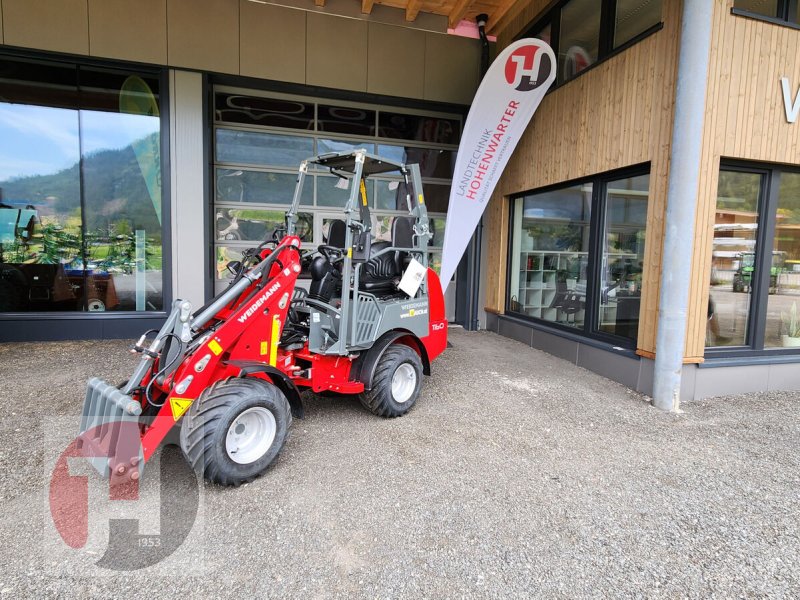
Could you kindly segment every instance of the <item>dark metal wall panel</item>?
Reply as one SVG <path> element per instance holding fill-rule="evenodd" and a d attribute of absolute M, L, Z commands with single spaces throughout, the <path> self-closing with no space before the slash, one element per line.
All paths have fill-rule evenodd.
<path fill-rule="evenodd" d="M 29 320 L 0 320 L 0 342 L 45 341 L 98 339 L 118 339 L 137 338 L 147 329 L 160 328 L 166 316 L 163 314 L 144 317 L 136 316 L 109 318 L 86 318 L 40 317 Z"/>

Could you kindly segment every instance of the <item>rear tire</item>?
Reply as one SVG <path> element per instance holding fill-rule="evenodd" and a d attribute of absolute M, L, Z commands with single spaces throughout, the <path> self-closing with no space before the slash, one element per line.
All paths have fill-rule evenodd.
<path fill-rule="evenodd" d="M 251 481 L 263 473 L 275 459 L 284 445 L 292 419 L 289 404 L 284 394 L 275 386 L 263 380 L 248 378 L 231 378 L 214 384 L 205 390 L 190 407 L 183 419 L 180 434 L 180 444 L 189 464 L 211 482 L 226 486 L 237 486 Z"/>
<path fill-rule="evenodd" d="M 403 344 L 395 344 L 388 347 L 380 358 L 373 378 L 371 390 L 363 392 L 359 397 L 362 405 L 376 415 L 387 418 L 399 417 L 408 412 L 416 402 L 420 394 L 423 372 L 421 359 L 413 349 Z"/>

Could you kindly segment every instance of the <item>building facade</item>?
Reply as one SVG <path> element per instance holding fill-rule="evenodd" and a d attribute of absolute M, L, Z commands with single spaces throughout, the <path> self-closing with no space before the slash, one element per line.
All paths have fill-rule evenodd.
<path fill-rule="evenodd" d="M 679 256 L 688 266 L 688 303 L 673 307 L 685 332 L 680 383 L 681 399 L 768 389 L 800 389 L 800 18 L 797 0 L 531 0 L 516 2 L 380 2 L 288 0 L 0 0 L 0 340 L 87 338 L 136 335 L 160 322 L 173 298 L 184 297 L 199 306 L 226 282 L 225 264 L 281 223 L 299 161 L 312 154 L 358 146 L 421 164 L 434 231 L 433 252 L 441 250 L 452 170 L 462 123 L 479 80 L 481 43 L 452 33 L 459 20 L 485 11 L 498 51 L 522 36 L 548 40 L 558 57 L 556 82 L 541 104 L 500 181 L 481 225 L 479 286 L 470 282 L 474 267 L 463 268 L 447 292 L 450 319 L 472 326 L 471 297 L 479 295 L 481 325 L 651 394 L 665 347 L 659 340 L 660 298 L 673 283 L 671 261 Z M 304 242 L 311 248 L 320 243 L 345 194 L 334 179 L 314 172 L 303 205 Z M 683 130 L 680 56 L 693 43 L 703 46 L 703 105 L 689 107 L 699 126 Z M 386 177 L 369 189 L 377 234 L 387 231 L 396 211 L 394 178 Z M 675 180 L 691 181 L 691 217 L 676 221 L 670 207 L 681 201 L 671 189 Z M 696 140 L 699 155 L 689 169 L 675 161 L 676 141 Z M 706 7 L 704 21 L 690 31 L 683 20 L 698 6 Z"/>
<path fill-rule="evenodd" d="M 350 0 L 269 2 L 245 0 L 1 0 L 0 15 L 0 340 L 132 337 L 162 321 L 174 298 L 189 299 L 198 307 L 226 282 L 226 263 L 273 232 L 291 198 L 300 161 L 316 154 L 355 147 L 420 164 L 434 231 L 432 262 L 439 261 L 452 169 L 463 119 L 479 79 L 481 48 L 478 39 L 448 34 L 449 14 L 436 14 Z M 336 178 L 315 172 L 307 181 L 302 213 L 303 239 L 310 249 L 323 242 L 328 220 L 343 208 L 347 194 Z M 398 214 L 396 177 L 387 176 L 368 189 L 377 235 L 388 235 L 393 216 Z M 451 317 L 456 319 L 453 289 Z"/>
<path fill-rule="evenodd" d="M 674 130 L 683 2 L 677 0 L 603 1 L 569 0 L 554 3 L 542 0 L 520 7 L 498 39 L 499 48 L 520 37 L 537 36 L 550 42 L 559 57 L 558 76 L 512 158 L 489 207 L 484 229 L 485 300 L 487 327 L 612 378 L 644 393 L 652 394 L 658 344 L 660 287 L 669 282 L 669 254 L 684 253 L 691 263 L 680 395 L 683 399 L 770 389 L 800 389 L 797 307 L 800 296 L 800 112 L 800 21 L 797 2 L 746 0 L 714 1 L 703 33 L 709 46 L 702 126 L 695 131 Z M 693 205 L 694 222 L 670 222 L 668 208 L 671 153 L 676 141 L 695 136 L 699 144 L 699 180 Z M 694 231 L 680 246 L 664 246 L 667 229 Z"/>

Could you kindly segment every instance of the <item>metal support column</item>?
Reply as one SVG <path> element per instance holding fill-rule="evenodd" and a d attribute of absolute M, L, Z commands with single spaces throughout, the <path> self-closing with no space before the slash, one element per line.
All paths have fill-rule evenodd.
<path fill-rule="evenodd" d="M 662 256 L 654 382 L 653 404 L 662 410 L 677 411 L 679 406 L 682 368 L 686 336 L 688 299 L 694 236 L 694 226 L 699 179 L 712 21 L 713 3 L 708 0 L 684 0 L 681 26 L 674 121 L 672 133 L 664 243 Z"/>

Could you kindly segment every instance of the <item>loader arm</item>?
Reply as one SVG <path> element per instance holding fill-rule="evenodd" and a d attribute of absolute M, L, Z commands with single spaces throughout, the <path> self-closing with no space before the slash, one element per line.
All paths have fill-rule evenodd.
<path fill-rule="evenodd" d="M 214 382 L 239 374 L 240 370 L 235 363 L 239 361 L 257 361 L 276 367 L 278 347 L 297 279 L 301 270 L 298 238 L 287 237 L 274 252 L 277 260 L 259 281 L 251 283 L 233 308 L 221 307 L 209 320 L 201 338 L 202 342 L 175 374 L 170 388 L 163 390 L 166 394 L 163 404 L 152 424 L 142 436 L 142 447 L 145 460 L 149 459 L 172 427 L 206 388 Z"/>

